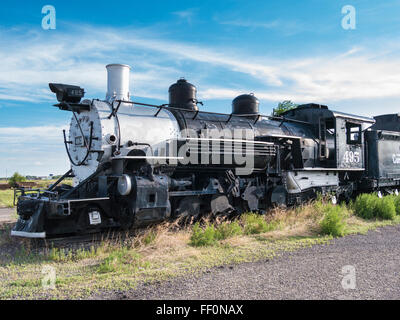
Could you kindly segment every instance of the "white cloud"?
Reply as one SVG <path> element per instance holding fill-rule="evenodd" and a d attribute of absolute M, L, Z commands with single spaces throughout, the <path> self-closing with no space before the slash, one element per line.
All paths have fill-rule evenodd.
<path fill-rule="evenodd" d="M 79 38 L 69 34 L 57 34 L 57 37 L 46 37 L 39 34 L 33 37 L 14 40 L 12 34 L 4 32 L 0 45 L 7 45 L 8 50 L 0 52 L 2 67 L 0 71 L 0 94 L 3 99 L 27 101 L 40 98 L 47 101 L 51 98 L 51 94 L 47 91 L 47 82 L 57 82 L 80 83 L 89 89 L 98 92 L 105 92 L 106 73 L 104 67 L 108 62 L 127 62 L 133 65 L 134 94 L 147 97 L 166 97 L 165 92 L 172 79 L 185 74 L 185 69 L 182 65 L 195 62 L 197 70 L 212 65 L 256 78 L 268 84 L 279 85 L 280 81 L 276 74 L 275 68 L 265 65 L 254 64 L 239 57 L 235 59 L 232 54 L 201 47 L 163 40 L 156 39 L 146 36 L 140 37 L 133 31 L 122 32 L 114 29 L 104 29 L 100 30 L 87 27 L 80 30 Z M 161 83 L 163 87 L 163 92 L 161 92 Z M 25 45 L 20 45 L 21 40 Z"/>
<path fill-rule="evenodd" d="M 106 87 L 106 77 L 105 64 L 112 62 L 125 62 L 133 65 L 132 80 L 132 95 L 166 100 L 168 86 L 176 79 L 189 73 L 203 90 L 202 97 L 210 99 L 232 99 L 233 95 L 242 92 L 254 92 L 262 99 L 274 101 L 291 98 L 296 101 L 313 101 L 317 102 L 346 100 L 356 98 L 400 97 L 400 57 L 393 57 L 389 60 L 377 52 L 372 52 L 356 46 L 344 52 L 339 52 L 317 57 L 282 58 L 253 56 L 243 50 L 218 49 L 161 39 L 149 34 L 138 35 L 135 30 L 97 29 L 85 27 L 80 30 L 80 36 L 76 37 L 74 32 L 68 34 L 58 33 L 56 37 L 45 38 L 42 34 L 16 41 L 10 38 L 10 33 L 4 33 L 0 45 L 7 43 L 8 50 L 0 52 L 2 67 L 0 71 L 0 99 L 28 101 L 54 101 L 53 96 L 47 88 L 47 82 L 64 82 L 82 85 L 92 95 L 103 98 Z M 226 75 L 228 71 L 236 80 L 235 86 Z M 212 80 L 207 74 L 213 73 Z M 19 42 L 24 39 L 24 46 Z M 392 51 L 399 49 L 392 46 Z"/>
<path fill-rule="evenodd" d="M 241 20 L 237 20 L 221 21 L 220 24 L 227 25 L 229 25 L 241 27 L 262 28 L 266 29 L 270 29 L 279 27 L 281 25 L 277 20 L 268 22 L 261 22 L 251 21 Z"/>
<path fill-rule="evenodd" d="M 184 20 L 188 23 L 190 24 L 192 23 L 192 19 L 195 13 L 196 9 L 186 9 L 188 10 L 184 10 L 172 12 L 172 14 L 173 14 Z"/>
<path fill-rule="evenodd" d="M 52 173 L 60 174 L 68 170 L 69 166 L 63 143 L 62 130 L 68 127 L 64 125 L 57 126 L 53 125 L 51 126 L 40 126 L 20 128 L 16 127 L 6 127 L 0 128 L 0 176 L 10 175 L 14 172 L 19 172 L 25 175 L 44 175 Z"/>
<path fill-rule="evenodd" d="M 235 18 L 237 19 L 226 20 L 222 20 L 216 19 L 219 24 L 228 26 L 232 27 L 247 28 L 252 30 L 259 29 L 266 29 L 271 31 L 275 31 L 284 36 L 292 36 L 299 33 L 306 31 L 318 32 L 319 30 L 311 29 L 305 25 L 303 21 L 289 20 L 283 20 L 279 19 L 270 21 L 256 21 L 251 19 Z"/>

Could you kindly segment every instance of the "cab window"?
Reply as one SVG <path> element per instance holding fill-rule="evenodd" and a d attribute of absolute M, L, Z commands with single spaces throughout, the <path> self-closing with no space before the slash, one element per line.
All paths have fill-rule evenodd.
<path fill-rule="evenodd" d="M 361 144 L 361 124 L 351 123 L 352 122 L 347 122 L 346 124 L 346 128 L 347 144 Z"/>

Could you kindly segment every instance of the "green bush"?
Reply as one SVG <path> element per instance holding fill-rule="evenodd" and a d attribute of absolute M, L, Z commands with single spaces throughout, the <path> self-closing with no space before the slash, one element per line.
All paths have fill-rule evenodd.
<path fill-rule="evenodd" d="M 223 240 L 239 235 L 243 234 L 243 230 L 238 221 L 234 221 L 232 222 L 224 222 L 216 226 L 212 224 L 207 224 L 203 229 L 198 222 L 193 226 L 192 233 L 190 240 L 190 244 L 197 247 L 202 246 L 208 246 L 216 244 L 218 240 Z M 252 230 L 257 228 L 252 220 Z M 251 232 L 254 233 L 260 233 L 258 232 Z M 259 228 L 263 230 L 265 228 Z"/>
<path fill-rule="evenodd" d="M 390 196 L 394 198 L 393 199 L 395 206 L 397 216 L 398 215 L 400 215 L 400 196 L 398 196 L 392 195 L 394 196 Z"/>
<path fill-rule="evenodd" d="M 375 209 L 378 197 L 376 195 L 368 194 L 360 194 L 356 199 L 354 203 L 354 210 L 356 214 L 357 215 L 365 219 L 371 219 L 375 217 L 376 215 Z"/>
<path fill-rule="evenodd" d="M 377 216 L 383 219 L 392 220 L 395 218 L 396 214 L 396 208 L 394 200 L 394 198 L 390 196 L 387 196 L 382 198 L 378 198 L 378 200 L 376 204 L 376 208 L 375 208 Z"/>
<path fill-rule="evenodd" d="M 275 116 L 279 116 L 285 112 L 289 110 L 295 109 L 298 105 L 289 100 L 285 100 L 285 101 L 279 103 L 276 109 L 274 107 L 272 115 Z"/>
<path fill-rule="evenodd" d="M 330 204 L 328 204 L 323 207 L 324 216 L 320 224 L 323 233 L 337 237 L 339 236 L 343 236 L 347 225 L 344 220 L 345 216 L 346 208 L 342 206 L 337 206 Z"/>
<path fill-rule="evenodd" d="M 8 180 L 8 184 L 12 187 L 16 187 L 20 182 L 25 182 L 26 180 L 26 178 L 18 173 L 19 172 L 15 172 Z"/>
<path fill-rule="evenodd" d="M 199 223 L 196 223 L 193 228 L 192 233 L 190 240 L 191 245 L 194 246 L 203 246 L 214 245 L 216 242 L 216 230 L 214 226 L 212 225 L 207 225 L 205 229 L 201 228 Z"/>
<path fill-rule="evenodd" d="M 241 227 L 237 221 L 236 221 L 229 223 L 225 222 L 217 226 L 215 235 L 216 239 L 221 240 L 222 240 L 239 235 L 241 235 L 243 232 Z"/>
<path fill-rule="evenodd" d="M 270 231 L 275 230 L 277 226 L 275 223 L 267 223 L 264 216 L 258 214 L 252 213 L 246 213 L 241 217 L 241 221 L 243 225 L 245 235 L 246 234 L 247 235 L 263 233 Z"/>
<path fill-rule="evenodd" d="M 380 198 L 375 194 L 362 194 L 356 198 L 353 207 L 356 214 L 357 215 L 365 219 L 379 218 L 391 220 L 395 218 L 396 214 L 400 214 L 400 199 L 394 196 L 387 196 Z"/>

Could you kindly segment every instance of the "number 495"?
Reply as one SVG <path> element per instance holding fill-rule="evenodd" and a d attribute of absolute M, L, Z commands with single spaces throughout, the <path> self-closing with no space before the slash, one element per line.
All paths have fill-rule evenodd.
<path fill-rule="evenodd" d="M 349 163 L 359 163 L 360 161 L 360 154 L 359 152 L 347 151 L 346 151 L 344 155 L 344 162 Z"/>

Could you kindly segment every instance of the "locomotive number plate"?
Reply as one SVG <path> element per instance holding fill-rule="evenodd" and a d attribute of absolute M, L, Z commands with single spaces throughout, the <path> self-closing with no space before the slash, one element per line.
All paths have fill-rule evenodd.
<path fill-rule="evenodd" d="M 360 152 L 346 151 L 343 159 L 345 163 L 360 163 Z"/>

